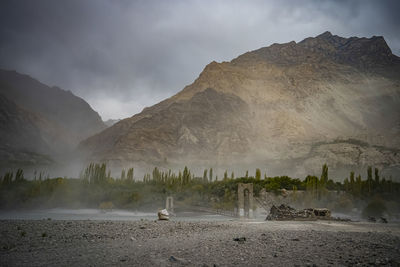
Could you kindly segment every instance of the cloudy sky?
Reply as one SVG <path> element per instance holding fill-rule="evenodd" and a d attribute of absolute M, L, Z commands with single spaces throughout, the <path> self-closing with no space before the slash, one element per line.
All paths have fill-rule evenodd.
<path fill-rule="evenodd" d="M 345 37 L 383 35 L 394 53 L 400 56 L 400 1 L 372 1 L 366 0 L 342 1 L 281 1 L 250 1 L 162 0 L 158 1 L 98 0 L 24 0 L 2 0 L 0 4 L 0 68 L 16 70 L 28 74 L 49 85 L 57 85 L 82 97 L 105 119 L 128 117 L 157 102 L 176 93 L 196 79 L 205 65 L 212 61 L 229 61 L 242 53 L 275 43 L 298 41 L 310 36 L 315 36 L 327 30 Z"/>

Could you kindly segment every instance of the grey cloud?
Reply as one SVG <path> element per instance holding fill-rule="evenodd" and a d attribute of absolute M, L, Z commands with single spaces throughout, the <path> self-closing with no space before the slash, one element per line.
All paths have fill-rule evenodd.
<path fill-rule="evenodd" d="M 46 0 L 27 1 L 14 0 L 0 2 L 0 68 L 15 69 L 20 72 L 29 74 L 45 83 L 67 89 L 84 98 L 106 119 L 130 116 L 142 109 L 176 93 L 196 78 L 206 64 L 213 60 L 227 61 L 247 51 L 278 42 L 299 41 L 327 30 L 335 34 L 346 36 L 361 36 L 384 35 L 394 53 L 400 54 L 400 42 L 398 28 L 400 20 L 396 13 L 399 8 L 399 1 L 313 1 L 185 1 L 181 0 L 163 1 L 142 1 L 70 0 L 66 1 Z"/>

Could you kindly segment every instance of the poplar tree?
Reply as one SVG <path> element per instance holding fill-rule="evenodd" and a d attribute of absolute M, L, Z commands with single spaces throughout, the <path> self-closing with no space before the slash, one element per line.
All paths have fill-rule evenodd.
<path fill-rule="evenodd" d="M 355 191 L 356 184 L 355 186 L 354 172 L 352 170 L 350 173 L 350 184 L 351 192 L 354 193 Z"/>
<path fill-rule="evenodd" d="M 134 180 L 134 168 L 129 168 L 127 174 L 127 180 L 131 182 Z"/>
<path fill-rule="evenodd" d="M 228 176 L 227 169 L 224 173 L 224 178 L 222 179 L 226 181 L 228 178 Z"/>
<path fill-rule="evenodd" d="M 372 191 L 372 181 L 373 183 L 372 176 L 372 167 L 370 166 L 368 166 L 367 173 L 367 180 L 368 190 L 368 194 L 371 195 Z"/>
<path fill-rule="evenodd" d="M 121 180 L 125 180 L 125 169 L 122 169 L 121 174 L 121 178 L 120 176 Z"/>
<path fill-rule="evenodd" d="M 257 181 L 258 179 L 258 182 L 261 178 L 261 172 L 259 168 L 257 168 L 256 170 L 255 177 Z"/>
<path fill-rule="evenodd" d="M 376 186 L 378 186 L 380 182 L 379 170 L 376 168 L 374 169 L 375 173 L 375 180 Z"/>

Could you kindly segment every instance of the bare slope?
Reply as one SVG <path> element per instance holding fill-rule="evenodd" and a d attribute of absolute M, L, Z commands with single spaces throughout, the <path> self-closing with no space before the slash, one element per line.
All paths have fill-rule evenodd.
<path fill-rule="evenodd" d="M 0 70 L 0 93 L 23 108 L 44 117 L 50 121 L 58 124 L 76 138 L 75 143 L 77 144 L 82 140 L 106 128 L 97 112 L 92 109 L 87 102 L 68 91 L 63 90 L 57 87 L 50 87 L 26 75 L 20 74 L 14 71 Z"/>
<path fill-rule="evenodd" d="M 225 168 L 240 170 L 256 166 L 265 167 L 273 173 L 282 173 L 282 167 L 287 174 L 296 175 L 319 171 L 321 164 L 325 162 L 335 169 L 361 169 L 368 165 L 373 165 L 390 170 L 396 169 L 400 162 L 400 97 L 400 60 L 391 51 L 382 37 L 362 38 L 341 38 L 327 32 L 314 38 L 308 38 L 299 43 L 276 44 L 243 54 L 230 62 L 211 62 L 193 83 L 174 96 L 129 118 L 122 121 L 81 143 L 81 149 L 87 152 L 88 160 L 105 161 L 121 166 L 134 165 L 153 165 L 162 163 L 166 168 L 186 164 L 193 166 Z"/>
<path fill-rule="evenodd" d="M 41 131 L 40 124 L 45 124 L 46 122 L 41 118 L 27 111 L 22 109 L 2 95 L 0 93 L 0 137 L 1 141 L 0 146 L 0 168 L 7 168 L 12 167 L 16 164 L 31 165 L 44 165 L 51 164 L 52 160 L 47 155 L 53 152 L 46 139 L 51 139 L 51 133 L 46 133 Z"/>
<path fill-rule="evenodd" d="M 100 131 L 106 127 L 97 113 L 82 99 L 71 93 L 55 87 L 49 87 L 26 75 L 11 71 L 0 70 L 0 135 L 1 139 L 0 148 L 0 170 L 17 167 L 37 167 L 52 164 L 61 157 L 65 158 L 68 153 L 74 150 L 80 141 Z"/>

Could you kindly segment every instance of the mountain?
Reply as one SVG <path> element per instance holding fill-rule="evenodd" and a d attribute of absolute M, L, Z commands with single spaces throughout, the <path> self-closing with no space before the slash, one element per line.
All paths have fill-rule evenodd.
<path fill-rule="evenodd" d="M 72 152 L 80 141 L 106 128 L 99 115 L 82 99 L 69 92 L 56 87 L 49 87 L 28 76 L 12 71 L 0 70 L 0 99 L 1 103 L 0 112 L 0 132 L 1 140 L 0 149 L 1 167 L 45 165 L 52 164 L 57 157 Z"/>
<path fill-rule="evenodd" d="M 22 163 L 25 165 L 48 165 L 53 163 L 53 160 L 47 156 L 51 150 L 49 146 L 43 138 L 40 130 L 38 126 L 40 118 L 20 108 L 14 103 L 0 94 L 0 137 L 1 141 L 0 146 L 0 167 L 5 168 L 9 167 L 15 163 Z"/>
<path fill-rule="evenodd" d="M 108 127 L 109 127 L 120 121 L 120 119 L 109 119 L 106 121 L 104 121 L 104 124 Z"/>
<path fill-rule="evenodd" d="M 227 169 L 239 171 L 259 167 L 268 171 L 270 175 L 283 173 L 299 176 L 307 174 L 319 173 L 322 164 L 327 163 L 334 170 L 346 172 L 350 170 L 362 170 L 371 165 L 384 169 L 387 174 L 400 172 L 400 59 L 391 52 L 383 37 L 359 38 L 344 38 L 326 32 L 316 37 L 308 38 L 298 43 L 276 44 L 243 54 L 229 62 L 211 62 L 194 82 L 175 95 L 124 120 L 82 142 L 79 149 L 86 153 L 87 161 L 101 161 L 122 167 L 132 165 L 143 169 L 155 165 L 168 168 L 173 168 L 184 165 L 195 166 L 199 168 L 212 167 L 221 170 Z"/>
<path fill-rule="evenodd" d="M 0 93 L 17 104 L 19 106 L 45 117 L 52 122 L 59 124 L 76 137 L 76 143 L 104 129 L 105 125 L 102 121 L 98 113 L 93 110 L 87 102 L 68 91 L 63 90 L 57 87 L 50 87 L 34 79 L 27 75 L 20 74 L 14 71 L 0 70 Z"/>

